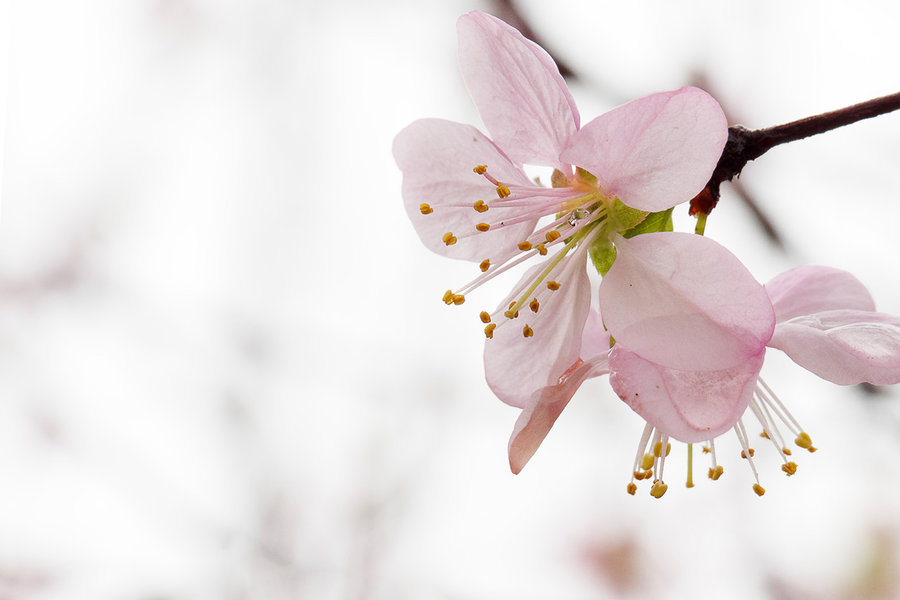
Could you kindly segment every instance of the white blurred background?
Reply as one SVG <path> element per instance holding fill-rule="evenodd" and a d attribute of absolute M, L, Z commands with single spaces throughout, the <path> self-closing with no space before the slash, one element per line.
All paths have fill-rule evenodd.
<path fill-rule="evenodd" d="M 492 306 L 507 290 L 487 286 L 462 307 L 447 308 L 439 300 L 444 290 L 468 281 L 473 267 L 435 257 L 420 245 L 401 208 L 399 175 L 390 152 L 393 135 L 412 120 L 429 116 L 479 123 L 455 67 L 457 15 L 492 3 L 337 0 L 328 3 L 305 0 L 5 0 L 0 6 L 0 35 L 8 35 L 7 115 L 0 229 L 0 599 L 118 599 L 579 600 L 613 598 L 900 598 L 900 390 L 838 389 L 771 352 L 763 374 L 814 437 L 819 453 L 800 456 L 797 476 L 785 478 L 768 447 L 756 453 L 766 496 L 757 499 L 734 440 L 722 441 L 723 479 L 710 483 L 701 464 L 695 489 L 683 487 L 684 449 L 675 445 L 667 471 L 670 488 L 663 500 L 624 493 L 642 423 L 599 379 L 583 387 L 522 475 L 509 474 L 505 447 L 517 412 L 493 398 L 481 375 L 480 306 Z M 665 1 L 522 0 L 515 4 L 544 43 L 580 75 L 571 85 L 585 121 L 630 98 L 701 81 L 737 123 L 762 128 L 900 90 L 900 11 L 893 2 Z M 732 248 L 762 282 L 792 266 L 813 262 L 850 269 L 869 286 L 883 311 L 899 314 L 900 113 L 775 149 L 745 169 L 741 182 L 786 239 L 784 250 L 773 245 L 729 185 L 706 233 Z M 693 227 L 682 207 L 675 226 Z"/>

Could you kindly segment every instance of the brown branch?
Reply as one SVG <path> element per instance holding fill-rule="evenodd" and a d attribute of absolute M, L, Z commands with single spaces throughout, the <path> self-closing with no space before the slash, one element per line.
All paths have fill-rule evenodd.
<path fill-rule="evenodd" d="M 691 202 L 690 214 L 702 213 L 709 214 L 718 202 L 720 184 L 724 181 L 730 181 L 740 174 L 745 165 L 750 161 L 756 159 L 775 146 L 798 140 L 900 109 L 900 93 L 895 93 L 844 108 L 765 129 L 749 130 L 739 125 L 729 127 L 728 138 L 722 155 L 707 185 Z"/>

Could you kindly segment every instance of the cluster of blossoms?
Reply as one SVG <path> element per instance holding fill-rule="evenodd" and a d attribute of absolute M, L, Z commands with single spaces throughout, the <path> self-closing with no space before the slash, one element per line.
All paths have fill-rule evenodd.
<path fill-rule="evenodd" d="M 531 458 L 579 386 L 588 378 L 607 374 L 614 392 L 646 421 L 627 489 L 634 494 L 639 480 L 651 480 L 651 495 L 665 494 L 664 469 L 671 438 L 689 444 L 702 442 L 711 459 L 709 478 L 717 480 L 724 470 L 716 458 L 714 439 L 733 429 L 753 472 L 755 493 L 763 494 L 744 417 L 751 414 L 783 460 L 782 471 L 791 476 L 796 470 L 788 440 L 811 452 L 815 449 L 809 436 L 759 376 L 767 347 L 778 349 L 815 374 L 839 384 L 900 382 L 900 318 L 878 313 L 866 288 L 849 273 L 820 266 L 799 267 L 761 285 L 731 252 L 704 236 L 672 231 L 671 209 L 699 194 L 711 176 L 728 137 L 727 121 L 718 103 L 704 91 L 689 87 L 636 99 L 582 125 L 573 99 L 550 55 L 502 21 L 475 10 L 458 21 L 460 70 L 491 138 L 468 125 L 436 119 L 417 120 L 397 135 L 392 151 L 403 174 L 402 194 L 407 212 L 424 245 L 441 255 L 476 262 L 481 273 L 471 282 L 442 296 L 446 304 L 462 305 L 467 294 L 492 278 L 525 262 L 534 263 L 496 310 L 480 312 L 486 338 L 484 358 L 487 383 L 502 401 L 522 410 L 509 442 L 510 469 L 517 474 Z M 530 179 L 522 169 L 525 164 L 553 168 L 550 188 Z M 602 277 L 598 294 L 593 293 L 588 267 L 592 265 Z"/>

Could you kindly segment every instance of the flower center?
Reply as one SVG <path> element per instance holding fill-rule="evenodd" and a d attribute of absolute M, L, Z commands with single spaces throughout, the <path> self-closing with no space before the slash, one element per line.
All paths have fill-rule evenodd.
<path fill-rule="evenodd" d="M 538 225 L 525 238 L 500 244 L 494 255 L 485 257 L 479 264 L 481 274 L 458 290 L 446 290 L 442 300 L 449 305 L 463 305 L 467 294 L 493 278 L 536 256 L 546 257 L 544 266 L 533 277 L 521 284 L 510 304 L 492 313 L 480 312 L 486 338 L 492 338 L 496 328 L 517 317 L 524 306 L 536 314 L 546 298 L 567 282 L 566 273 L 577 260 L 572 261 L 575 255 L 583 255 L 591 244 L 602 237 L 608 238 L 612 230 L 609 223 L 617 223 L 614 199 L 606 196 L 597 188 L 595 176 L 579 168 L 574 175 L 568 177 L 560 171 L 554 171 L 550 188 L 539 185 L 517 185 L 505 183 L 495 178 L 486 165 L 478 165 L 472 170 L 489 184 L 493 190 L 470 206 L 480 217 L 470 231 L 448 231 L 441 236 L 445 245 L 463 244 L 477 236 L 503 235 L 504 229 L 516 224 L 531 223 Z M 422 204 L 419 211 L 425 216 L 451 206 L 458 209 L 461 205 L 435 205 Z M 521 335 L 531 337 L 534 332 L 530 323 L 524 323 Z"/>
<path fill-rule="evenodd" d="M 783 462 L 781 469 L 789 477 L 797 472 L 797 464 L 787 458 L 793 456 L 776 422 L 781 421 L 794 437 L 795 445 L 810 452 L 816 451 L 809 436 L 765 382 L 759 377 L 754 395 L 748 407 L 763 429 L 759 437 L 771 441 Z M 664 460 L 669 451 L 668 436 L 647 423 L 640 441 L 632 470 L 632 479 L 625 490 L 633 496 L 637 490 L 636 480 L 653 479 L 650 494 L 659 499 L 668 488 L 663 479 Z M 740 457 L 747 460 L 755 481 L 751 489 L 761 497 L 766 491 L 760 484 L 758 473 L 754 462 L 755 450 L 750 444 L 750 440 L 743 419 L 739 419 L 733 428 L 741 447 Z M 702 447 L 703 453 L 711 455 L 711 466 L 708 471 L 708 478 L 715 481 L 723 474 L 724 469 L 717 461 L 714 440 L 710 440 L 707 445 Z M 692 473 L 693 465 L 692 445 L 688 443 L 688 471 L 686 487 L 693 487 Z"/>

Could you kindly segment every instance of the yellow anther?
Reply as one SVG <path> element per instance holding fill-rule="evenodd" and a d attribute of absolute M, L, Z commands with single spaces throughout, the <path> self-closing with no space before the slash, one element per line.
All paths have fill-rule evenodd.
<path fill-rule="evenodd" d="M 490 323 L 484 328 L 484 332 L 486 336 L 489 340 L 493 338 L 493 332 L 496 327 L 496 323 Z"/>
<path fill-rule="evenodd" d="M 465 296 L 460 294 L 456 294 L 453 296 L 452 303 L 455 305 L 460 305 L 464 303 L 465 301 Z"/>
<path fill-rule="evenodd" d="M 770 439 L 770 438 L 766 431 L 764 431 L 760 433 L 760 437 L 761 437 L 765 439 Z"/>
<path fill-rule="evenodd" d="M 656 498 L 660 498 L 664 495 L 668 488 L 666 484 L 660 480 L 657 480 L 653 485 L 650 491 L 651 495 Z"/>
<path fill-rule="evenodd" d="M 444 294 L 442 298 L 443 302 L 447 304 L 452 304 L 454 296 L 453 291 L 448 289 Z"/>
<path fill-rule="evenodd" d="M 653 449 L 653 455 L 656 457 L 661 457 L 662 455 L 662 443 L 661 441 L 657 441 L 654 446 Z M 669 448 L 667 448 L 667 450 L 666 454 L 668 455 L 668 452 Z"/>
<path fill-rule="evenodd" d="M 757 483 L 753 485 L 753 491 L 759 496 L 761 496 L 765 494 L 765 490 L 762 486 Z"/>
<path fill-rule="evenodd" d="M 809 451 L 807 452 L 813 453 L 817 451 L 817 448 L 812 446 L 810 446 L 807 450 Z"/>
<path fill-rule="evenodd" d="M 532 248 L 532 244 L 528 241 L 523 241 L 518 244 L 518 248 L 523 251 L 527 251 L 531 249 Z"/>
<path fill-rule="evenodd" d="M 448 246 L 455 244 L 457 242 L 457 238 L 450 232 L 446 232 L 442 237 L 442 241 Z"/>
<path fill-rule="evenodd" d="M 560 284 L 558 282 L 554 281 L 549 281 L 548 283 L 547 281 L 547 286 L 551 291 L 555 291 L 559 289 L 560 288 Z"/>
<path fill-rule="evenodd" d="M 498 185 L 496 188 L 497 195 L 502 199 L 507 197 L 511 195 L 511 193 L 508 187 L 504 185 Z"/>
<path fill-rule="evenodd" d="M 518 317 L 518 311 L 516 311 L 508 310 L 504 312 L 504 316 L 505 316 L 509 319 L 514 319 Z"/>
<path fill-rule="evenodd" d="M 420 204 L 420 212 L 424 215 L 430 214 L 434 211 L 433 210 L 428 203 L 424 203 Z"/>
<path fill-rule="evenodd" d="M 654 461 L 654 457 L 649 454 L 645 453 L 642 458 L 640 467 L 645 470 L 648 470 L 652 468 Z"/>
<path fill-rule="evenodd" d="M 749 448 L 748 451 L 742 450 L 741 453 L 741 457 L 745 459 L 748 458 L 747 454 L 749 450 L 749 456 L 752 457 L 756 454 L 753 448 Z"/>
<path fill-rule="evenodd" d="M 540 306 L 538 300 L 535 298 L 533 298 L 529 305 L 529 307 L 532 311 L 533 312 L 537 313 L 539 309 Z"/>
<path fill-rule="evenodd" d="M 790 449 L 785 447 L 786 448 L 782 448 L 782 451 L 785 455 L 790 456 L 792 453 Z"/>
<path fill-rule="evenodd" d="M 489 230 L 490 229 L 490 225 L 486 223 L 478 223 L 475 228 L 479 231 L 481 232 L 485 232 Z"/>
<path fill-rule="evenodd" d="M 530 326 L 526 325 L 525 325 L 523 329 L 523 336 L 527 338 L 533 336 L 533 330 Z"/>
<path fill-rule="evenodd" d="M 547 232 L 545 236 L 547 242 L 549 243 L 554 241 L 561 237 L 561 235 L 558 230 L 553 230 L 548 232 Z"/>
<path fill-rule="evenodd" d="M 635 477 L 640 480 L 647 479 L 651 478 L 653 475 L 652 470 L 646 470 L 639 475 L 641 476 Z"/>
<path fill-rule="evenodd" d="M 671 444 L 669 443 L 667 443 L 666 449 L 665 456 L 668 456 L 671 450 Z"/>
<path fill-rule="evenodd" d="M 790 476 L 796 473 L 797 467 L 796 463 L 792 462 L 788 462 L 781 467 L 784 472 L 789 476 Z"/>
<path fill-rule="evenodd" d="M 710 448 L 707 446 L 702 446 L 702 452 L 705 454 L 707 454 L 711 452 Z"/>
<path fill-rule="evenodd" d="M 812 446 L 811 437 L 805 432 L 801 432 L 795 439 L 795 444 L 800 447 L 809 450 Z"/>
<path fill-rule="evenodd" d="M 483 310 L 480 314 L 480 318 L 483 323 L 490 323 L 491 319 L 491 317 L 489 313 Z"/>
<path fill-rule="evenodd" d="M 541 243 L 537 244 L 536 249 L 538 249 L 540 255 L 544 256 L 548 254 L 548 251 L 544 244 L 545 243 Z"/>
<path fill-rule="evenodd" d="M 718 465 L 714 468 L 710 468 L 708 472 L 708 478 L 715 481 L 720 478 L 724 471 L 723 467 L 720 465 Z"/>
<path fill-rule="evenodd" d="M 490 268 L 491 264 L 489 259 L 485 259 L 480 263 L 479 267 L 482 272 L 485 272 Z"/>
<path fill-rule="evenodd" d="M 487 169 L 487 165 L 479 165 L 475 167 L 474 167 L 473 171 L 477 174 L 482 175 L 486 172 Z"/>
<path fill-rule="evenodd" d="M 488 206 L 483 200 L 477 200 L 473 205 L 473 207 L 477 212 L 482 213 L 487 211 L 489 207 Z"/>
<path fill-rule="evenodd" d="M 627 493 L 631 495 L 635 495 L 637 488 L 637 486 L 632 482 L 631 482 L 627 485 L 626 489 Z"/>

